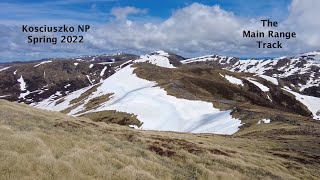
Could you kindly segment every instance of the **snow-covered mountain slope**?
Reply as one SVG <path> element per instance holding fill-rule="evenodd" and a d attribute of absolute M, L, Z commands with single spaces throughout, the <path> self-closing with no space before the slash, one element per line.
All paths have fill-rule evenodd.
<path fill-rule="evenodd" d="M 302 103 L 312 112 L 314 120 L 315 119 L 320 120 L 320 98 L 315 97 L 311 96 L 302 95 L 298 93 L 292 91 L 290 88 L 287 87 L 283 88 L 283 89 L 289 92 L 294 95 L 296 99 Z"/>
<path fill-rule="evenodd" d="M 96 90 L 89 95 L 78 107 L 71 103 L 72 99 L 76 99 L 84 92 L 91 88 L 80 89 L 61 99 L 53 100 L 46 100 L 33 105 L 40 108 L 61 111 L 71 108 L 70 115 L 80 115 L 97 112 L 111 110 L 135 114 L 139 120 L 143 123 L 141 128 L 144 129 L 186 132 L 203 133 L 232 134 L 236 132 L 241 125 L 241 121 L 231 116 L 231 110 L 226 111 L 222 111 L 213 107 L 212 103 L 201 101 L 196 101 L 181 99 L 168 95 L 166 91 L 153 82 L 139 78 L 134 74 L 132 65 L 128 65 L 117 72 L 97 85 Z M 162 67 L 173 68 L 164 54 L 159 55 L 150 55 L 143 56 L 134 63 L 144 62 L 148 62 Z M 91 110 L 87 110 L 87 105 L 95 99 L 106 95 L 110 95 L 108 101 L 102 103 L 98 106 Z"/>
<path fill-rule="evenodd" d="M 313 53 L 308 53 L 293 57 L 284 57 L 266 60 L 240 60 L 228 69 L 239 72 L 247 72 L 260 74 L 264 74 L 275 77 L 280 78 L 288 77 L 292 75 L 299 74 L 306 74 L 311 73 L 311 76 L 313 76 L 317 73 L 311 68 L 319 68 L 320 66 L 319 62 L 320 58 L 320 52 L 315 52 Z"/>
<path fill-rule="evenodd" d="M 289 82 L 291 87 L 298 92 L 309 95 L 317 96 L 320 97 L 319 87 L 320 85 L 320 74 L 319 53 L 309 53 L 306 55 L 302 55 L 289 58 L 279 58 L 267 60 L 240 60 L 235 64 L 226 68 L 232 71 L 241 72 L 245 72 L 254 73 L 262 75 L 266 75 L 275 78 L 280 79 L 284 81 Z"/>
<path fill-rule="evenodd" d="M 182 57 L 163 51 L 157 51 L 147 55 L 138 56 L 124 53 L 112 55 L 86 56 L 71 59 L 36 61 L 17 63 L 9 63 L 0 65 L 0 96 L 11 101 L 15 101 L 24 102 L 28 104 L 41 101 L 50 98 L 57 98 L 68 94 L 74 91 L 100 82 L 124 67 L 130 64 L 135 60 L 135 62 L 149 62 L 160 66 L 173 68 L 180 65 L 180 61 Z M 23 84 L 25 88 L 21 89 L 21 77 L 23 77 Z M 109 59 L 115 58 L 113 62 Z M 93 60 L 89 58 L 96 58 Z"/>
<path fill-rule="evenodd" d="M 81 88 L 97 83 L 113 74 L 120 66 L 124 62 L 118 62 L 111 64 L 101 64 L 98 62 L 89 62 L 73 60 L 56 60 L 54 61 L 49 61 L 35 62 L 19 64 L 15 64 L 6 68 L 6 69 L 0 72 L 0 95 L 7 94 L 11 94 L 5 98 L 11 101 L 16 101 L 28 103 L 41 101 L 54 96 L 63 96 Z"/>
<path fill-rule="evenodd" d="M 315 51 L 298 55 L 293 57 L 282 57 L 273 59 L 259 60 L 252 59 L 246 60 L 241 60 L 237 58 L 222 56 L 214 55 L 188 59 L 181 62 L 184 64 L 202 64 L 220 67 L 235 72 L 243 72 L 254 73 L 260 75 L 265 75 L 274 78 L 279 79 L 283 81 L 285 85 L 290 85 L 293 90 L 300 93 L 313 96 L 320 97 L 320 52 Z"/>

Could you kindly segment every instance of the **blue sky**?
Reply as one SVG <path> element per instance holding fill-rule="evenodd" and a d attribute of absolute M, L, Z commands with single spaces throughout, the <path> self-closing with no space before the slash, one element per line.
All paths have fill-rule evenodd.
<path fill-rule="evenodd" d="M 29 0 L 25 0 L 21 1 L 15 0 L 8 1 L 4 0 L 0 3 L 4 11 L 9 10 L 16 11 L 19 13 L 10 13 L 0 17 L 1 20 L 20 20 L 49 19 L 58 19 L 62 18 L 73 20 L 80 20 L 78 21 L 89 19 L 94 22 L 104 22 L 111 18 L 109 13 L 112 8 L 117 7 L 123 7 L 130 6 L 147 10 L 149 14 L 142 16 L 134 16 L 131 18 L 146 18 L 147 15 L 149 18 L 162 19 L 168 18 L 176 10 L 182 8 L 196 2 L 209 6 L 214 5 L 218 5 L 225 10 L 233 12 L 236 15 L 246 17 L 253 17 L 262 16 L 282 19 L 288 14 L 288 7 L 292 0 L 270 0 L 266 1 L 248 0 L 202 0 L 198 1 L 186 0 L 161 0 L 113 0 L 63 0 L 54 1 L 46 0 L 41 1 Z M 90 16 L 87 17 L 77 16 L 83 13 L 90 13 Z M 19 11 L 21 7 L 25 11 Z M 11 7 L 8 9 L 5 7 Z"/>
<path fill-rule="evenodd" d="M 46 0 L 42 1 L 28 0 L 19 1 L 15 0 L 8 1 L 2 0 L 0 4 L 0 42 L 0 61 L 28 60 L 52 57 L 68 57 L 87 54 L 106 53 L 112 53 L 123 51 L 140 54 L 160 49 L 169 50 L 188 57 L 206 54 L 219 54 L 246 57 L 272 57 L 291 54 L 320 49 L 316 41 L 320 36 L 318 31 L 312 29 L 320 27 L 319 23 L 313 22 L 313 18 L 318 15 L 316 11 L 320 8 L 319 1 L 315 0 L 306 1 L 298 0 L 270 0 L 266 1 L 250 0 L 201 0 L 197 1 L 185 0 L 164 0 L 160 1 L 150 0 L 62 0 L 52 1 Z M 27 34 L 21 32 L 21 24 L 32 25 L 66 25 L 89 24 L 93 27 L 88 34 L 83 34 L 85 38 L 85 44 L 67 45 L 57 45 L 45 44 L 31 45 L 25 42 Z M 255 42 L 241 38 L 241 30 L 248 29 L 256 30 L 261 28 L 259 22 L 263 17 L 278 21 L 282 25 L 278 30 L 297 31 L 298 39 L 286 42 L 286 48 L 279 50 L 266 50 L 256 49 Z"/>

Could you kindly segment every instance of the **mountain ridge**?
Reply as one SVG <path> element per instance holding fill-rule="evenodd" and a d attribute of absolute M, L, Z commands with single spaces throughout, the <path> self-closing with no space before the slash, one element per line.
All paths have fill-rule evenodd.
<path fill-rule="evenodd" d="M 281 118 L 287 118 L 294 114 L 316 119 L 320 118 L 319 108 L 310 101 L 317 101 L 319 74 L 316 70 L 318 65 L 311 62 L 317 55 L 310 53 L 295 57 L 293 59 L 281 58 L 274 60 L 242 60 L 232 57 L 213 55 L 187 59 L 175 54 L 161 50 L 136 57 L 122 53 L 114 56 L 121 56 L 128 60 L 114 61 L 93 61 L 91 56 L 88 61 L 78 59 L 35 62 L 15 65 L 0 72 L 0 84 L 1 88 L 0 97 L 12 101 L 20 101 L 43 109 L 59 111 L 76 116 L 83 116 L 108 122 L 115 122 L 136 127 L 157 130 L 164 130 L 220 133 L 216 130 L 227 128 L 227 124 L 219 128 L 218 124 L 228 119 L 235 130 L 222 132 L 228 134 L 236 133 L 239 129 L 251 127 L 263 119 L 272 120 L 285 111 Z M 177 108 L 190 102 L 194 104 L 198 102 L 211 103 L 206 110 L 198 104 L 186 112 L 194 112 L 189 115 L 193 118 L 185 118 L 186 111 Z M 168 107 L 175 107 L 175 111 L 169 108 L 163 111 L 171 112 L 171 115 L 162 114 L 160 110 L 155 120 L 151 114 L 157 114 L 156 107 L 165 107 L 166 102 Z M 290 74 L 291 69 L 287 72 L 279 72 L 279 70 L 297 66 L 306 67 Z M 313 82 L 308 84 L 307 76 L 313 74 Z M 223 118 L 219 120 L 218 112 L 225 112 Z M 125 113 L 118 117 L 113 111 Z M 180 124 L 186 124 L 185 128 L 179 130 Z M 109 120 L 104 120 L 98 117 L 96 113 L 104 117 Z M 300 80 L 296 82 L 292 74 Z M 167 120 L 176 117 L 172 122 Z M 198 127 L 203 130 L 197 130 L 193 127 Z M 310 86 L 303 89 L 300 86 Z M 301 83 L 304 77 L 305 84 Z M 302 94 L 313 95 L 309 97 Z M 147 107 L 150 111 L 144 111 Z M 197 108 L 202 111 L 195 111 Z M 301 70 L 306 73 L 301 74 Z M 111 120 L 108 116 L 112 116 Z"/>

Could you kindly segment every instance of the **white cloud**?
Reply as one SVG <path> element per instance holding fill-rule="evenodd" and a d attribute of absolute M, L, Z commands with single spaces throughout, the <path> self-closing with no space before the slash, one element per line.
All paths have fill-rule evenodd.
<path fill-rule="evenodd" d="M 0 32 L 5 35 L 0 38 L 1 42 L 5 42 L 0 45 L 4 54 L 28 52 L 51 52 L 66 52 L 71 53 L 79 52 L 92 54 L 102 52 L 106 53 L 111 52 L 122 51 L 136 53 L 144 53 L 160 49 L 169 50 L 185 56 L 192 56 L 215 53 L 220 54 L 238 56 L 274 56 L 291 55 L 303 52 L 320 49 L 320 22 L 315 18 L 320 17 L 320 1 L 314 0 L 306 1 L 298 0 L 294 0 L 289 8 L 289 13 L 287 18 L 281 17 L 283 21 L 279 22 L 279 27 L 272 29 L 280 31 L 294 31 L 298 34 L 296 39 L 285 40 L 281 39 L 284 43 L 284 49 L 257 49 L 256 39 L 242 38 L 242 30 L 256 30 L 265 31 L 271 28 L 263 28 L 260 21 L 262 17 L 250 18 L 252 19 L 237 16 L 231 12 L 226 11 L 218 6 L 208 6 L 198 3 L 194 3 L 184 8 L 176 10 L 169 18 L 159 21 L 148 21 L 148 19 L 131 19 L 129 14 L 136 14 L 147 13 L 146 10 L 130 7 L 116 8 L 112 9 L 111 13 L 115 18 L 100 26 L 93 26 L 88 34 L 85 35 L 85 44 L 72 46 L 58 45 L 54 46 L 48 45 L 31 46 L 22 42 L 21 39 L 25 39 L 26 34 L 22 34 L 11 27 L 0 26 Z M 8 50 L 9 41 L 18 46 L 13 46 Z M 263 39 L 271 42 L 271 39 Z"/>
<path fill-rule="evenodd" d="M 314 0 L 314 4 L 308 1 L 295 0 L 290 7 L 289 12 L 290 13 L 287 19 L 279 23 L 279 27 L 275 28 L 270 28 L 262 27 L 261 18 L 251 19 L 239 17 L 230 12 L 225 11 L 218 6 L 208 6 L 198 3 L 194 3 L 186 7 L 176 11 L 167 19 L 157 23 L 149 23 L 130 20 L 130 25 L 127 27 L 123 21 L 110 22 L 103 27 L 88 35 L 91 43 L 95 44 L 97 48 L 102 48 L 106 50 L 129 49 L 148 52 L 157 49 L 165 49 L 188 55 L 197 54 L 214 53 L 243 56 L 268 56 L 292 54 L 316 49 L 320 49 L 320 43 L 318 43 L 320 39 L 320 22 L 313 17 L 320 17 L 320 11 L 316 10 L 320 8 L 320 1 Z M 258 49 L 256 41 L 259 39 L 242 38 L 242 30 L 257 30 L 266 32 L 271 29 L 281 31 L 295 31 L 297 34 L 297 38 L 288 40 L 280 39 L 284 45 L 283 49 Z M 113 11 L 118 20 L 127 19 L 128 12 L 138 12 L 124 8 L 118 11 Z M 270 39 L 262 38 L 262 40 L 266 40 L 270 42 L 280 40 L 278 39 Z"/>
<path fill-rule="evenodd" d="M 173 49 L 190 52 L 217 49 L 229 49 L 222 46 L 234 46 L 239 39 L 239 29 L 243 20 L 234 16 L 232 13 L 227 12 L 216 6 L 211 7 L 195 3 L 187 7 L 177 11 L 168 19 L 159 23 L 148 23 L 130 20 L 125 22 L 119 21 L 108 23 L 102 28 L 95 31 L 87 36 L 91 43 L 98 46 L 98 48 L 113 49 L 131 49 L 148 51 L 158 49 Z M 120 11 L 113 11 L 117 18 L 122 20 L 127 17 L 128 12 L 134 12 L 131 10 L 122 10 Z"/>
<path fill-rule="evenodd" d="M 90 42 L 98 48 L 102 48 L 106 50 L 129 49 L 146 52 L 158 49 L 164 49 L 176 51 L 179 53 L 191 55 L 195 53 L 199 54 L 212 52 L 227 53 L 233 52 L 241 53 L 237 51 L 244 51 L 239 46 L 246 46 L 247 40 L 242 38 L 241 29 L 244 25 L 257 25 L 247 20 L 235 16 L 233 13 L 225 11 L 218 6 L 207 6 L 195 3 L 187 7 L 177 10 L 170 18 L 158 23 L 148 23 L 130 20 L 130 25 L 126 24 L 122 21 L 111 22 L 107 24 L 102 28 L 95 31 L 87 36 Z M 118 15 L 117 18 L 122 20 L 126 15 Z"/>
<path fill-rule="evenodd" d="M 316 48 L 320 49 L 320 30 L 319 32 L 320 26 L 320 22 L 318 18 L 320 17 L 320 1 L 318 0 L 307 0 L 309 1 L 301 0 L 293 0 L 293 1 L 289 8 L 289 13 L 290 13 L 286 21 L 285 20 L 286 26 L 288 26 L 291 30 L 295 30 L 300 34 L 296 37 L 301 41 L 304 42 L 308 47 L 312 48 Z"/>
<path fill-rule="evenodd" d="M 145 9 L 141 9 L 133 7 L 127 6 L 129 7 L 122 7 L 114 8 L 111 10 L 111 14 L 115 16 L 118 20 L 122 20 L 126 19 L 128 15 L 133 14 L 143 14 L 147 13 L 147 10 Z"/>

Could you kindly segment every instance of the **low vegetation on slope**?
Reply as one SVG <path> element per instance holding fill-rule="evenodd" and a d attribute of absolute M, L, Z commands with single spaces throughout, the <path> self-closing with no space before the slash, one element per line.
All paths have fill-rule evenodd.
<path fill-rule="evenodd" d="M 36 109 L 25 105 L 0 100 L 0 179 L 319 179 L 320 151 L 320 123 L 315 121 L 297 116 L 291 119 L 275 118 L 268 124 L 257 124 L 232 136 L 225 136 L 206 134 L 196 134 L 148 131 L 140 131 L 117 125 L 111 125 L 101 122 L 94 122 L 88 119 L 71 117 L 63 114 Z"/>
<path fill-rule="evenodd" d="M 8 95 L 4 98 L 10 101 L 15 101 L 24 102 L 28 104 L 41 101 L 53 97 L 57 98 L 68 94 L 69 93 L 96 83 L 112 75 L 123 62 L 106 63 L 101 63 L 88 61 L 68 60 L 52 60 L 54 61 L 33 62 L 21 64 L 14 64 L 4 71 L 0 71 L 0 95 Z M 21 89 L 21 83 L 23 83 L 25 87 Z"/>

